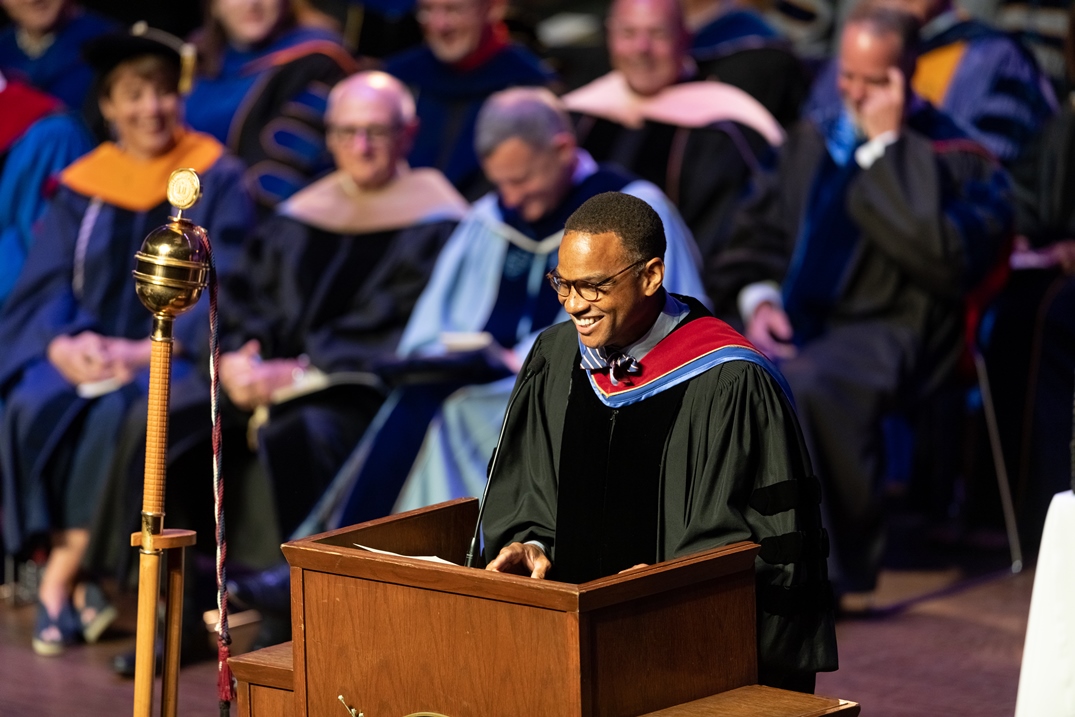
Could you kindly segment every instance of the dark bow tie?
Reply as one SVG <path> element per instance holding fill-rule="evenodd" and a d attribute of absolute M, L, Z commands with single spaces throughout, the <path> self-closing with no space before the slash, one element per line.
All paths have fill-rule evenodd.
<path fill-rule="evenodd" d="M 602 347 L 596 349 L 580 345 L 582 359 L 581 364 L 582 368 L 593 371 L 608 370 L 612 385 L 619 385 L 620 380 L 631 374 L 639 374 L 642 370 L 642 364 L 629 355 L 617 349 L 610 349 Z"/>

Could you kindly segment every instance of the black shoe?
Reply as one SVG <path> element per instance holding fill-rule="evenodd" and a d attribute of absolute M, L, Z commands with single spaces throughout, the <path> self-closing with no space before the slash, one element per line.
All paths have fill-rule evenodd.
<path fill-rule="evenodd" d="M 244 609 L 253 608 L 264 614 L 290 615 L 290 566 L 286 562 L 271 568 L 244 576 L 228 580 L 229 601 Z"/>
<path fill-rule="evenodd" d="M 180 667 L 216 658 L 216 653 L 209 647 L 208 634 L 205 630 L 189 631 L 184 628 L 180 653 Z M 131 679 L 135 676 L 136 654 L 134 650 L 113 656 L 112 665 L 112 670 L 118 676 Z M 154 669 L 155 676 L 160 676 L 163 668 L 163 640 L 159 637 L 155 642 Z"/>
<path fill-rule="evenodd" d="M 129 679 L 133 679 L 135 675 L 136 663 L 136 651 L 122 653 L 114 656 L 112 662 L 112 670 L 118 676 Z M 159 641 L 155 644 L 154 667 L 154 675 L 159 677 L 163 668 L 163 648 Z"/>

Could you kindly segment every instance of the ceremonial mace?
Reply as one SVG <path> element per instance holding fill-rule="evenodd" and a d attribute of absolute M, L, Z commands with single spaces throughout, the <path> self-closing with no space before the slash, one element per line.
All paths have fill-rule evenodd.
<path fill-rule="evenodd" d="M 207 284 L 210 271 L 208 236 L 203 228 L 182 217 L 182 212 L 194 205 L 200 196 L 200 182 L 194 170 L 180 169 L 172 173 L 167 186 L 168 201 L 178 210 L 168 223 L 151 231 L 135 256 L 134 276 L 138 298 L 153 313 L 143 501 L 140 531 L 132 535 L 132 545 L 140 548 L 135 674 L 134 717 L 151 717 L 152 711 L 156 632 L 162 555 L 167 551 L 166 605 L 161 704 L 161 717 L 176 717 L 181 634 L 185 547 L 195 544 L 195 531 L 163 528 L 166 475 L 167 435 L 174 319 L 195 305 Z"/>

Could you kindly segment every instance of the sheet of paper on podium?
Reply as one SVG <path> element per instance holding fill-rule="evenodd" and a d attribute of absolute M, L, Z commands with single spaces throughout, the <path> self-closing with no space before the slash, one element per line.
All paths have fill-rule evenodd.
<path fill-rule="evenodd" d="M 356 543 L 354 543 L 355 547 L 371 552 L 379 554 L 392 556 L 405 557 L 449 565 L 455 565 L 457 564 L 434 555 L 424 556 L 411 556 L 373 548 Z"/>

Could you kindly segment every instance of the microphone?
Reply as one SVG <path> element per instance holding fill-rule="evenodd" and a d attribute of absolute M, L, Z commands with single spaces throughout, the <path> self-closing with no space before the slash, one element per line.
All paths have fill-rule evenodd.
<path fill-rule="evenodd" d="M 509 402 L 505 412 L 505 416 L 492 458 L 487 476 L 487 481 L 483 491 L 476 523 L 464 565 L 466 567 L 471 567 L 478 542 L 479 533 L 490 485 L 497 465 L 506 427 L 510 413 L 515 401 L 521 392 L 522 386 L 534 375 L 540 372 L 546 364 L 546 358 L 541 354 L 535 354 L 530 361 L 526 372 L 519 386 L 520 390 L 516 391 Z"/>

